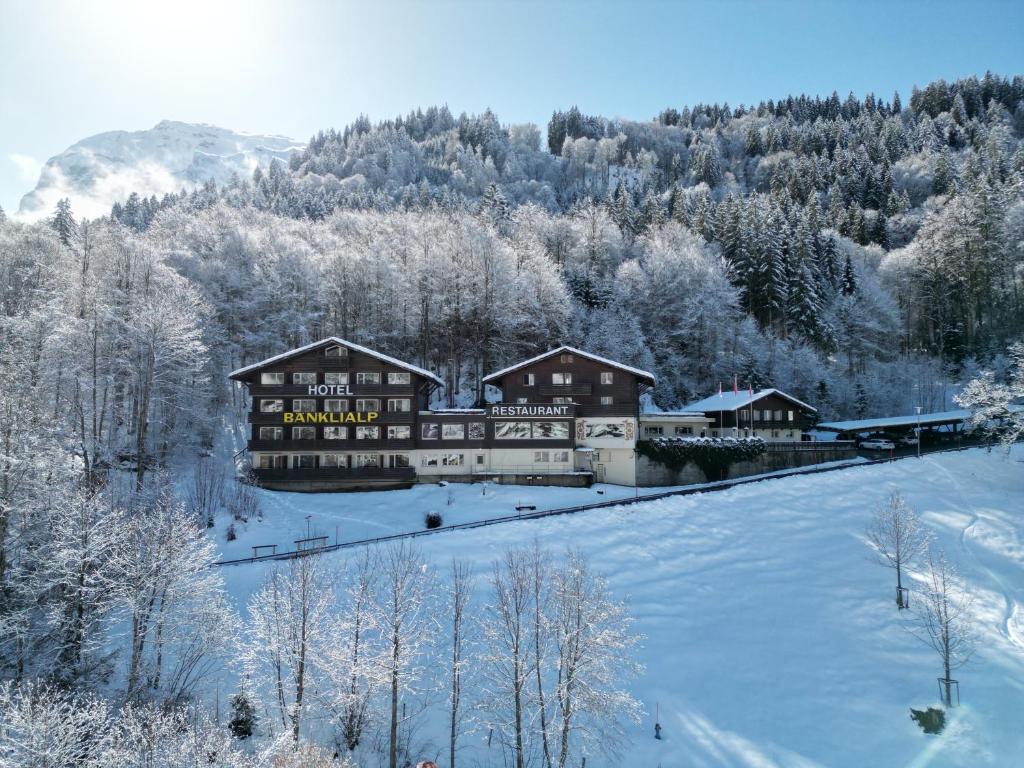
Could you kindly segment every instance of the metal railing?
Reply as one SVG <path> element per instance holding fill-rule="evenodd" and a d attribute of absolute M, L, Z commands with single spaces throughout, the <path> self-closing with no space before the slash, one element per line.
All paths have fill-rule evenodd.
<path fill-rule="evenodd" d="M 480 528 L 498 524 L 570 514 L 584 511 L 629 505 L 673 497 L 728 490 L 734 487 L 793 476 L 839 471 L 854 467 L 866 466 L 913 458 L 913 454 L 868 460 L 860 458 L 846 460 L 841 463 L 833 463 L 828 466 L 816 466 L 788 469 L 742 478 L 704 483 L 674 490 L 648 494 L 643 494 L 588 504 L 513 514 L 463 523 L 332 544 L 314 550 L 281 552 L 276 554 L 219 561 L 213 565 L 222 566 L 291 559 L 315 553 L 326 553 L 352 548 L 456 531 Z M 962 451 L 979 446 L 971 445 L 936 449 L 926 453 L 939 453 Z"/>

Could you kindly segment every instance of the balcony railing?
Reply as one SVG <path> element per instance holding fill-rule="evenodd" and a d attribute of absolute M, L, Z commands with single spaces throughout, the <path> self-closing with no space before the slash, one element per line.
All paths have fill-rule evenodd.
<path fill-rule="evenodd" d="M 367 481 L 385 481 L 410 482 L 415 479 L 415 469 L 411 467 L 392 468 L 376 467 L 360 467 L 356 468 L 304 468 L 282 469 L 253 469 L 256 480 L 260 482 L 319 481 L 348 481 L 352 482 Z"/>
<path fill-rule="evenodd" d="M 575 395 L 588 396 L 592 394 L 592 384 L 579 384 L 555 385 L 539 386 L 539 394 L 542 396 L 571 396 Z"/>
<path fill-rule="evenodd" d="M 321 426 L 340 426 L 392 424 L 413 424 L 415 417 L 413 412 L 399 412 L 377 411 L 377 417 L 372 421 L 349 421 L 337 424 L 333 424 L 326 422 L 316 422 Z M 282 412 L 249 412 L 247 418 L 249 423 L 265 425 L 284 425 Z M 362 412 L 350 411 L 343 414 L 351 413 L 358 415 Z M 285 426 L 300 426 L 300 424 L 294 423 Z"/>
<path fill-rule="evenodd" d="M 594 405 L 586 404 L 579 406 L 579 416 L 586 417 L 621 416 L 625 417 L 630 416 L 636 417 L 638 408 L 636 404 L 624 403 L 620 404 L 603 405 L 599 404 Z"/>
<path fill-rule="evenodd" d="M 367 396 L 398 397 L 414 397 L 415 389 L 410 385 L 368 384 L 357 384 L 351 381 L 348 386 L 353 394 L 343 394 L 309 395 L 309 387 L 314 385 L 304 384 L 262 385 L 257 383 L 250 386 L 249 392 L 254 397 L 272 398 L 277 397 L 353 398 Z M 316 386 L 326 386 L 319 382 Z"/>

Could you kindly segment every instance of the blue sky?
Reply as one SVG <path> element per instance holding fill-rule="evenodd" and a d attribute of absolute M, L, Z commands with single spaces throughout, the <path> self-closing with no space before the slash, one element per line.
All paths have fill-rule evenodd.
<path fill-rule="evenodd" d="M 699 2 L 485 2 L 453 1 L 370 3 L 318 0 L 173 0 L 0 0 L 0 204 L 9 212 L 35 183 L 39 164 L 81 138 L 106 130 L 147 128 L 164 119 L 204 122 L 256 133 L 278 133 L 305 140 L 316 129 L 344 125 L 362 112 L 376 119 L 445 101 L 455 114 L 493 108 L 504 122 L 546 122 L 553 110 L 578 104 L 585 112 L 644 119 L 669 106 L 726 100 L 732 105 L 795 93 L 823 94 L 872 91 L 887 98 L 897 88 L 906 101 L 913 84 L 991 71 L 1008 75 L 1024 73 L 1024 3 L 1007 1 L 769 2 L 714 0 Z"/>

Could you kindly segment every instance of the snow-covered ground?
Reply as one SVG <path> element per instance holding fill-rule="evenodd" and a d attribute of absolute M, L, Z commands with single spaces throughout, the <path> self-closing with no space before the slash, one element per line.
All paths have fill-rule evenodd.
<path fill-rule="evenodd" d="M 1008 766 L 1022 763 L 1024 739 L 1020 718 L 1024 695 L 1024 451 L 1017 446 L 1009 459 L 980 449 L 750 484 L 723 492 L 686 496 L 566 516 L 449 533 L 420 541 L 426 557 L 443 569 L 453 556 L 471 561 L 481 574 L 508 545 L 527 545 L 536 537 L 553 547 L 579 545 L 608 576 L 614 593 L 628 600 L 644 639 L 639 659 L 647 670 L 630 688 L 649 714 L 632 729 L 623 766 Z M 980 639 L 976 661 L 957 672 L 963 700 L 942 737 L 925 736 L 909 718 L 909 708 L 937 704 L 938 657 L 907 632 L 893 604 L 893 573 L 873 563 L 862 536 L 873 509 L 898 487 L 931 528 L 976 595 Z M 375 494 L 265 494 L 266 520 L 297 535 L 305 531 L 305 514 L 314 514 L 314 526 L 333 537 L 334 520 L 350 534 L 358 530 L 390 530 L 437 507 L 450 523 L 490 508 L 504 514 L 517 501 L 553 506 L 609 498 L 588 490 L 493 487 L 481 498 L 481 486 L 454 486 Z M 271 564 L 224 567 L 222 572 L 240 609 Z M 489 755 L 480 735 L 467 737 L 464 763 L 501 764 L 497 748 Z M 445 743 L 440 712 L 425 726 L 438 728 L 437 744 Z M 664 729 L 662 742 L 653 739 L 656 706 Z M 586 763 L 591 768 L 608 764 L 595 754 Z M 447 491 L 454 493 L 455 504 L 446 506 Z"/>

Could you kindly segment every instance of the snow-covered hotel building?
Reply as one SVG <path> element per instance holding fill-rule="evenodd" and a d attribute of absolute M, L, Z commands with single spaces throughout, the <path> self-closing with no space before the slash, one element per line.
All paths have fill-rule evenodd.
<path fill-rule="evenodd" d="M 636 440 L 658 436 L 696 436 L 734 433 L 721 424 L 719 402 L 706 409 L 691 407 L 685 412 L 641 414 L 641 396 L 656 384 L 653 374 L 571 347 L 563 346 L 483 377 L 483 383 L 501 391 L 501 400 L 480 409 L 431 409 L 428 404 L 443 381 L 432 372 L 337 337 L 330 337 L 231 372 L 230 378 L 247 386 L 251 399 L 249 453 L 255 481 L 268 488 L 309 491 L 401 487 L 414 483 L 451 480 L 583 485 L 596 481 L 627 485 L 637 484 Z M 768 412 L 792 414 L 790 409 L 777 410 L 774 390 L 759 399 L 773 406 Z"/>

